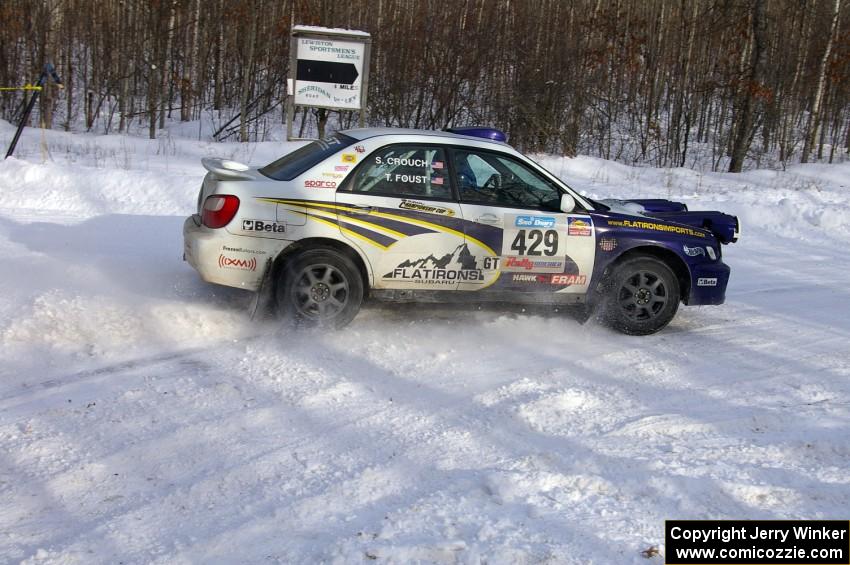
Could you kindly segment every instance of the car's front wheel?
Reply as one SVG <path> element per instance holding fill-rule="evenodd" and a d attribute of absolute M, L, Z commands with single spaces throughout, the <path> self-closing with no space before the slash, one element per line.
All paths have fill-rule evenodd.
<path fill-rule="evenodd" d="M 615 266 L 606 281 L 600 316 L 601 320 L 612 328 L 630 335 L 646 335 L 654 333 L 665 327 L 675 315 L 680 301 L 680 290 L 678 280 L 674 273 L 663 261 L 650 257 L 638 257 L 623 262 Z"/>
<path fill-rule="evenodd" d="M 363 298 L 363 281 L 357 267 L 351 259 L 332 249 L 313 249 L 304 251 L 286 262 L 277 284 L 276 297 L 278 309 L 284 316 L 300 325 L 340 328 L 350 323 L 359 311 Z"/>

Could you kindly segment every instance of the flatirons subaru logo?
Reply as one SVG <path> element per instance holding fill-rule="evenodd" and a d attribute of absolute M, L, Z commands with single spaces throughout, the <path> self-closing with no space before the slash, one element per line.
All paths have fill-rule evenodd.
<path fill-rule="evenodd" d="M 554 217 L 540 216 L 532 216 L 524 215 L 522 216 L 518 216 L 515 221 L 515 226 L 522 228 L 551 228 L 555 226 L 556 221 Z"/>

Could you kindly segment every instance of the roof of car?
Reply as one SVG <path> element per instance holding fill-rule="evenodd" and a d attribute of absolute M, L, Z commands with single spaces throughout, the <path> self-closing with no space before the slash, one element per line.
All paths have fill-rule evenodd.
<path fill-rule="evenodd" d="M 480 137 L 458 134 L 445 131 L 433 130 L 426 130 L 407 128 L 374 127 L 372 128 L 361 128 L 345 130 L 339 132 L 358 140 L 362 140 L 373 137 L 389 135 L 411 135 L 436 137 L 469 141 L 486 142 L 502 146 L 507 146 L 507 144 L 489 139 Z"/>

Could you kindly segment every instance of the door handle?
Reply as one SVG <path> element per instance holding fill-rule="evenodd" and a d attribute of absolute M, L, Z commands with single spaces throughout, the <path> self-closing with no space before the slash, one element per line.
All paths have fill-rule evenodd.
<path fill-rule="evenodd" d="M 490 224 L 494 224 L 499 222 L 500 218 L 496 215 L 487 213 L 482 215 L 476 219 L 476 222 Z"/>
<path fill-rule="evenodd" d="M 355 205 L 347 204 L 344 206 L 351 208 L 351 212 L 355 214 L 361 214 L 366 215 L 370 213 L 374 210 L 374 206 Z"/>

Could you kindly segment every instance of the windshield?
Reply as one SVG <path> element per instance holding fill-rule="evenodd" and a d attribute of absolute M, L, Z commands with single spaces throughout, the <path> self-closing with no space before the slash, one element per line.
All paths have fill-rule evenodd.
<path fill-rule="evenodd" d="M 355 143 L 355 139 L 340 133 L 336 133 L 324 139 L 315 141 L 296 150 L 259 169 L 260 173 L 276 180 L 291 180 L 338 151 Z"/>

